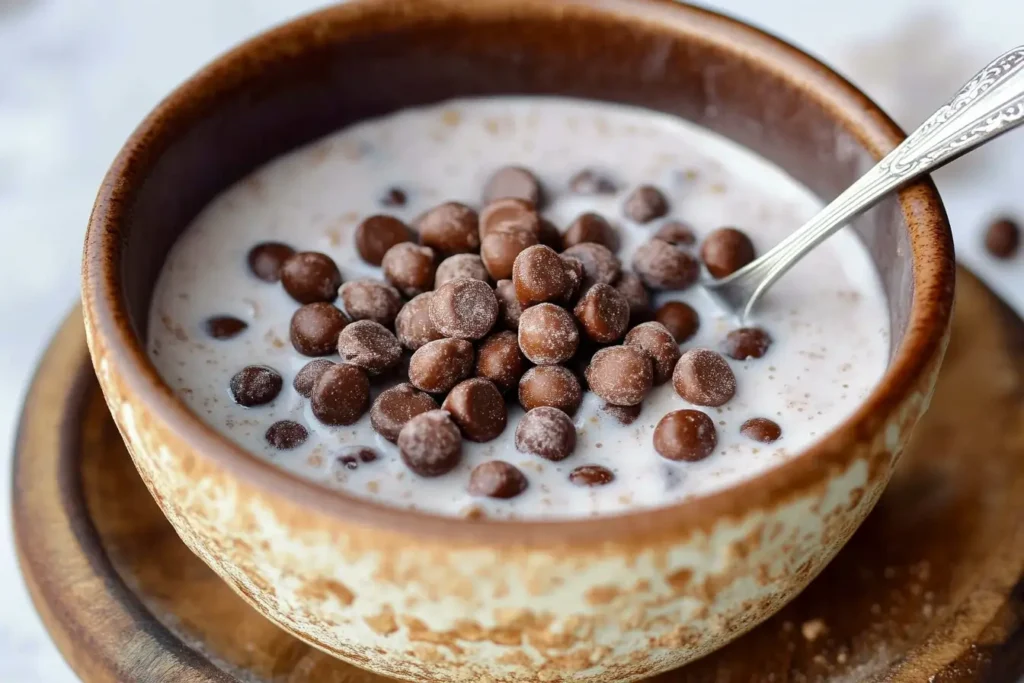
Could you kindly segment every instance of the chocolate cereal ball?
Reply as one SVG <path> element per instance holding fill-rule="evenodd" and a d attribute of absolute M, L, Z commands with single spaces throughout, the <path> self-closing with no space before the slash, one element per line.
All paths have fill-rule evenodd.
<path fill-rule="evenodd" d="M 655 385 L 660 385 L 668 381 L 672 376 L 675 367 L 681 355 L 678 344 L 670 332 L 661 324 L 657 322 L 647 322 L 635 327 L 626 335 L 624 343 L 628 346 L 634 346 L 642 350 L 650 356 L 653 365 Z"/>
<path fill-rule="evenodd" d="M 582 263 L 584 274 L 582 286 L 583 292 L 595 283 L 613 284 L 619 277 L 621 270 L 621 261 L 604 245 L 591 242 L 585 242 L 574 245 L 563 251 L 562 255 L 576 258 Z"/>
<path fill-rule="evenodd" d="M 506 392 L 517 387 L 521 378 L 527 367 L 527 361 L 520 350 L 516 333 L 509 331 L 502 331 L 487 337 L 481 344 L 477 352 L 476 371 L 476 376 L 492 381 L 501 392 Z"/>
<path fill-rule="evenodd" d="M 585 275 L 582 262 L 577 257 L 561 255 L 561 259 L 564 267 L 565 273 L 568 279 L 569 286 L 565 293 L 557 302 L 567 306 L 573 305 L 581 292 Z"/>
<path fill-rule="evenodd" d="M 741 426 L 740 432 L 743 436 L 762 443 L 771 443 L 779 439 L 782 433 L 779 425 L 773 421 L 766 418 L 757 417 L 746 420 Z"/>
<path fill-rule="evenodd" d="M 489 203 L 484 207 L 480 214 L 479 223 L 481 243 L 491 231 L 503 226 L 512 226 L 527 229 L 540 239 L 543 229 L 541 225 L 541 220 L 532 203 L 526 200 L 515 198 L 502 198 Z"/>
<path fill-rule="evenodd" d="M 723 278 L 733 273 L 754 260 L 755 256 L 754 246 L 746 234 L 734 228 L 721 228 L 713 232 L 704 240 L 700 251 L 701 257 L 710 274 L 716 278 Z"/>
<path fill-rule="evenodd" d="M 763 357 L 772 343 L 772 339 L 762 328 L 746 327 L 730 331 L 725 338 L 724 351 L 730 357 L 737 360 L 745 360 L 751 358 L 759 358 Z"/>
<path fill-rule="evenodd" d="M 582 401 L 582 389 L 576 376 L 567 368 L 555 365 L 533 367 L 525 373 L 519 383 L 518 395 L 519 403 L 527 411 L 543 406 L 556 408 L 571 416 L 576 412 Z"/>
<path fill-rule="evenodd" d="M 470 342 L 459 339 L 442 339 L 426 343 L 414 353 L 410 361 L 409 372 L 409 381 L 415 388 L 432 393 L 446 393 L 462 380 L 470 376 L 473 370 L 474 350 Z"/>
<path fill-rule="evenodd" d="M 551 365 L 565 362 L 575 354 L 579 343 L 579 334 L 572 316 L 562 308 L 554 304 L 542 303 L 527 309 L 521 315 L 518 332 L 519 345 L 524 355 L 532 362 L 538 365 Z"/>
<path fill-rule="evenodd" d="M 385 279 L 402 294 L 408 297 L 413 297 L 432 288 L 435 274 L 435 254 L 431 248 L 408 242 L 403 242 L 390 248 L 383 256 L 381 265 Z"/>
<path fill-rule="evenodd" d="M 653 238 L 634 251 L 633 268 L 646 286 L 652 289 L 663 290 L 680 290 L 688 288 L 696 282 L 700 273 L 699 264 L 695 258 L 685 251 L 657 238 Z"/>
<path fill-rule="evenodd" d="M 576 173 L 569 181 L 569 188 L 572 193 L 583 195 L 604 195 L 615 194 L 618 190 L 617 184 L 613 178 L 599 170 L 590 168 L 586 168 Z"/>
<path fill-rule="evenodd" d="M 538 239 L 540 244 L 547 246 L 556 251 L 561 251 L 562 247 L 562 237 L 557 227 L 549 220 L 542 217 L 539 220 L 539 226 Z"/>
<path fill-rule="evenodd" d="M 283 379 L 277 371 L 267 366 L 261 365 L 249 365 L 233 375 L 229 384 L 229 389 L 233 399 L 236 403 L 245 407 L 252 407 L 264 405 L 274 400 L 280 392 L 283 386 Z"/>
<path fill-rule="evenodd" d="M 534 174 L 525 168 L 514 166 L 506 166 L 493 173 L 485 183 L 483 194 L 483 200 L 485 204 L 504 198 L 515 198 L 528 201 L 535 206 L 540 206 L 543 197 L 540 183 Z"/>
<path fill-rule="evenodd" d="M 581 243 L 595 243 L 603 245 L 613 252 L 617 250 L 619 245 L 619 239 L 614 227 L 601 215 L 591 212 L 586 212 L 577 217 L 569 226 L 563 236 L 563 248 L 567 249 Z"/>
<path fill-rule="evenodd" d="M 998 259 L 1006 260 L 1012 258 L 1018 250 L 1021 239 L 1020 235 L 1021 231 L 1017 223 L 1009 218 L 1002 218 L 992 222 L 987 229 L 984 236 L 984 245 L 989 254 Z"/>
<path fill-rule="evenodd" d="M 515 259 L 511 278 L 520 304 L 525 308 L 539 303 L 557 300 L 564 296 L 570 284 L 560 257 L 553 249 L 542 245 L 535 245 L 522 250 Z"/>
<path fill-rule="evenodd" d="M 691 247 L 696 244 L 696 236 L 691 226 L 680 221 L 671 220 L 664 223 L 658 230 L 654 236 L 678 247 Z"/>
<path fill-rule="evenodd" d="M 379 202 L 382 206 L 391 207 L 402 207 L 406 205 L 408 197 L 405 191 L 398 187 L 393 186 L 387 189 L 379 198 Z"/>
<path fill-rule="evenodd" d="M 381 265 L 385 253 L 395 245 L 413 240 L 415 235 L 404 222 L 397 218 L 387 215 L 374 215 L 366 218 L 357 226 L 355 234 L 355 244 L 357 251 L 364 261 L 373 265 Z"/>
<path fill-rule="evenodd" d="M 656 188 L 650 185 L 641 185 L 634 189 L 627 197 L 623 206 L 623 213 L 633 221 L 642 224 L 663 216 L 668 213 L 668 202 L 664 195 Z"/>
<path fill-rule="evenodd" d="M 617 405 L 632 406 L 641 403 L 653 386 L 653 370 L 650 358 L 645 352 L 633 346 L 614 346 L 599 350 L 594 355 L 586 370 L 586 378 L 591 390 L 607 402 Z"/>
<path fill-rule="evenodd" d="M 490 460 L 479 464 L 472 470 L 469 481 L 468 490 L 471 495 L 501 499 L 507 499 L 515 497 L 524 491 L 528 485 L 527 479 L 519 469 L 509 463 L 499 460 Z"/>
<path fill-rule="evenodd" d="M 498 316 L 498 303 L 494 292 L 488 284 L 477 279 L 461 278 L 449 282 L 435 291 L 430 301 L 429 309 L 431 320 L 438 331 L 446 337 L 477 340 L 483 337 L 493 328 Z"/>
<path fill-rule="evenodd" d="M 371 320 L 387 327 L 392 327 L 396 316 L 403 306 L 401 296 L 396 289 L 383 281 L 370 279 L 360 279 L 347 282 L 340 287 L 338 294 L 341 300 L 343 309 L 350 319 L 354 321 L 363 320 Z"/>
<path fill-rule="evenodd" d="M 509 330 L 518 330 L 519 322 L 522 311 L 522 309 L 515 291 L 515 286 L 511 280 L 499 280 L 495 287 L 495 293 L 499 306 L 499 321 L 505 325 Z"/>
<path fill-rule="evenodd" d="M 337 341 L 337 350 L 343 361 L 361 368 L 371 376 L 377 375 L 396 366 L 400 361 L 402 353 L 401 346 L 393 333 L 379 323 L 369 320 L 361 320 L 348 325 L 339 335 Z"/>
<path fill-rule="evenodd" d="M 338 363 L 326 369 L 317 381 L 310 396 L 310 406 L 315 417 L 325 425 L 352 425 L 368 410 L 370 400 L 369 381 L 365 373 L 358 367 L 345 363 Z"/>
<path fill-rule="evenodd" d="M 678 343 L 682 344 L 691 338 L 698 331 L 700 324 L 699 314 L 692 306 L 680 301 L 669 301 L 658 308 L 655 314 L 655 320 L 663 325 L 671 333 Z"/>
<path fill-rule="evenodd" d="M 396 335 L 399 341 L 405 348 L 414 351 L 428 342 L 444 338 L 434 325 L 430 317 L 429 308 L 433 292 L 426 292 L 418 295 L 404 305 L 396 317 L 395 322 Z"/>
<path fill-rule="evenodd" d="M 290 321 L 289 334 L 292 345 L 298 353 L 307 356 L 324 356 L 333 353 L 337 345 L 338 336 L 348 323 L 346 316 L 331 303 L 317 302 L 303 305 L 295 311 Z"/>
<path fill-rule="evenodd" d="M 576 430 L 572 421 L 566 413 L 556 408 L 542 406 L 530 410 L 520 421 L 517 427 L 515 437 L 516 448 L 521 452 L 533 454 L 551 461 L 560 461 L 572 454 L 576 446 Z"/>
<path fill-rule="evenodd" d="M 431 209 L 417 219 L 416 224 L 419 231 L 421 244 L 430 247 L 442 255 L 478 252 L 480 245 L 480 240 L 478 232 L 478 217 L 476 212 L 468 206 L 455 202 L 447 202 Z"/>
<path fill-rule="evenodd" d="M 589 288 L 580 299 L 574 309 L 574 313 L 583 331 L 590 340 L 601 343 L 611 343 L 621 338 L 629 325 L 629 304 L 621 293 L 609 285 L 598 283 Z"/>
<path fill-rule="evenodd" d="M 617 291 L 625 298 L 629 308 L 629 325 L 635 325 L 648 320 L 652 317 L 652 309 L 649 293 L 640 278 L 633 271 L 623 271 L 614 286 Z"/>
<path fill-rule="evenodd" d="M 247 256 L 247 260 L 251 273 L 265 282 L 274 283 L 279 281 L 283 264 L 296 252 L 289 245 L 278 242 L 262 242 L 252 247 Z"/>
<path fill-rule="evenodd" d="M 713 452 L 717 442 L 717 433 L 714 423 L 710 417 L 704 413 L 696 410 L 685 409 L 671 412 L 664 416 L 656 427 L 653 437 L 655 449 L 661 456 L 674 461 L 698 461 L 707 457 Z"/>
<path fill-rule="evenodd" d="M 299 394 L 305 398 L 309 398 L 316 383 L 322 375 L 327 369 L 335 364 L 334 362 L 323 358 L 317 358 L 304 365 L 296 374 L 293 380 L 293 387 Z"/>
<path fill-rule="evenodd" d="M 218 315 L 206 319 L 203 324 L 203 328 L 207 335 L 213 339 L 222 340 L 230 339 L 240 334 L 248 328 L 248 323 L 236 317 L 227 315 Z"/>
<path fill-rule="evenodd" d="M 573 469 L 569 475 L 569 481 L 576 486 L 587 487 L 601 486 L 609 484 L 614 480 L 614 473 L 607 468 L 599 465 L 583 465 Z"/>
<path fill-rule="evenodd" d="M 360 464 L 368 464 L 378 460 L 379 454 L 374 449 L 367 446 L 354 445 L 352 446 L 343 447 L 340 452 L 335 458 L 335 464 L 350 470 L 358 469 Z"/>
<path fill-rule="evenodd" d="M 526 249 L 537 244 L 538 240 L 535 234 L 528 229 L 514 224 L 506 223 L 491 229 L 482 242 L 480 255 L 487 272 L 495 280 L 511 278 L 514 262 L 518 255 Z"/>
<path fill-rule="evenodd" d="M 461 459 L 461 436 L 458 428 L 447 412 L 443 410 L 432 410 L 420 414 L 410 419 L 400 431 L 397 442 L 402 460 L 410 470 L 423 477 L 433 477 L 442 475 L 454 469 Z"/>
<path fill-rule="evenodd" d="M 434 281 L 434 289 L 438 289 L 455 279 L 466 278 L 478 280 L 489 283 L 490 279 L 486 268 L 480 256 L 476 254 L 457 254 L 447 258 L 438 266 Z"/>
<path fill-rule="evenodd" d="M 507 414 L 504 400 L 495 385 L 488 380 L 480 378 L 471 378 L 461 382 L 451 390 L 442 405 L 443 409 L 448 411 L 466 439 L 477 442 L 486 442 L 492 440 L 501 434 L 506 426 Z"/>
<path fill-rule="evenodd" d="M 280 270 L 280 280 L 286 292 L 295 300 L 302 304 L 318 302 L 333 302 L 337 297 L 342 278 L 337 266 L 329 256 L 318 252 L 297 252 L 282 263 Z"/>
<path fill-rule="evenodd" d="M 270 445 L 279 450 L 289 450 L 297 447 L 304 443 L 308 437 L 308 431 L 304 426 L 296 422 L 289 420 L 282 420 L 273 423 L 265 432 L 265 439 Z"/>
<path fill-rule="evenodd" d="M 402 383 L 383 391 L 373 403 L 370 413 L 371 427 L 388 441 L 396 442 L 401 430 L 410 419 L 425 412 L 438 409 L 436 401 L 428 394 L 418 390 L 410 384 Z"/>
<path fill-rule="evenodd" d="M 692 404 L 715 407 L 723 405 L 733 397 L 736 391 L 736 378 L 727 361 L 717 353 L 707 348 L 692 348 L 682 354 L 673 373 L 673 383 L 677 393 Z"/>

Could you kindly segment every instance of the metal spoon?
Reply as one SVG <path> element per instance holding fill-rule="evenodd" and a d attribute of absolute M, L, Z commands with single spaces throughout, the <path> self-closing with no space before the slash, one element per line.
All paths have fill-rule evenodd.
<path fill-rule="evenodd" d="M 851 220 L 873 206 L 886 195 L 912 180 L 941 166 L 1004 133 L 1024 123 L 1024 47 L 1018 47 L 997 58 L 978 73 L 950 100 L 876 165 L 805 224 L 761 257 L 727 277 L 702 284 L 723 309 L 742 320 L 748 317 L 760 297 L 772 284 L 805 255 Z"/>

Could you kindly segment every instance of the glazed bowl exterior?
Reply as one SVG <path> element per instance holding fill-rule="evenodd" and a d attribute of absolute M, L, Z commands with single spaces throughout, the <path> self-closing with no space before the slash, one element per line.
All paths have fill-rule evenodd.
<path fill-rule="evenodd" d="M 827 67 L 784 43 L 737 21 L 695 8 L 657 0 L 369 0 L 328 8 L 255 38 L 209 65 L 163 101 L 132 135 L 108 172 L 91 217 L 84 256 L 83 297 L 90 351 L 109 406 L 146 485 L 185 543 L 254 607 L 290 633 L 339 657 L 382 674 L 421 681 L 630 681 L 684 664 L 720 646 L 767 618 L 806 585 L 838 551 L 875 504 L 930 397 L 948 337 L 955 267 L 949 228 L 935 188 L 928 179 L 910 186 L 854 223 L 881 273 L 890 311 L 893 345 L 887 374 L 855 414 L 815 445 L 782 465 L 734 488 L 665 508 L 594 520 L 527 522 L 454 520 L 377 505 L 300 480 L 243 451 L 194 416 L 159 377 L 144 351 L 148 303 L 160 268 L 175 238 L 211 198 L 260 164 L 342 126 L 407 106 L 474 94 L 551 94 L 628 103 L 679 115 L 725 135 L 770 159 L 825 199 L 838 192 L 902 139 L 902 133 L 874 104 Z"/>

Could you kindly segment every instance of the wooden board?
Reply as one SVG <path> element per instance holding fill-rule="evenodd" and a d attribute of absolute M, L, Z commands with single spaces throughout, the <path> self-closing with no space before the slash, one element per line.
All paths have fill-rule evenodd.
<path fill-rule="evenodd" d="M 774 618 L 727 647 L 694 664 L 656 678 L 657 683 L 696 683 L 904 681 L 911 682 L 1013 681 L 1024 668 L 1024 378 L 1024 325 L 973 277 L 961 271 L 954 334 L 932 407 L 879 505 L 841 554 L 803 594 Z M 43 361 L 26 402 L 17 445 L 14 478 L 14 512 L 19 558 L 34 600 L 56 643 L 79 675 L 89 683 L 115 681 L 346 683 L 381 683 L 384 679 L 349 666 L 294 639 L 253 611 L 182 545 L 140 482 L 106 409 L 87 360 L 80 315 L 74 312 L 58 334 Z"/>

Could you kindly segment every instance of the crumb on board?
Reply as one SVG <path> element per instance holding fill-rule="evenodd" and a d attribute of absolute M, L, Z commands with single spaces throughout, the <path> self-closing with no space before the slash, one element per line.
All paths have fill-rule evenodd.
<path fill-rule="evenodd" d="M 801 627 L 801 631 L 804 638 L 809 642 L 813 642 L 827 631 L 827 627 L 825 623 L 822 619 L 813 619 L 803 623 Z"/>

